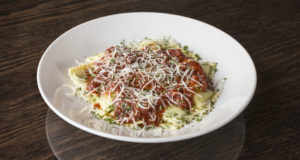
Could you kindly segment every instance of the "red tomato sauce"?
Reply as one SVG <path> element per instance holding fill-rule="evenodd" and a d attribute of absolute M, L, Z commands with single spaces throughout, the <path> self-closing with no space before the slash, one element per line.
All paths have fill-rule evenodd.
<path fill-rule="evenodd" d="M 194 105 L 193 98 L 195 92 L 205 91 L 208 86 L 208 80 L 202 68 L 201 64 L 191 58 L 184 55 L 180 49 L 171 49 L 167 50 L 161 50 L 159 53 L 167 58 L 163 61 L 158 62 L 168 64 L 174 57 L 179 62 L 181 71 L 191 70 L 189 73 L 191 78 L 187 79 L 186 77 L 178 76 L 174 77 L 178 83 L 175 87 L 167 89 L 168 84 L 162 84 L 155 81 L 148 83 L 153 79 L 150 77 L 143 78 L 141 73 L 131 73 L 127 75 L 128 82 L 127 86 L 134 88 L 141 89 L 146 91 L 151 90 L 154 86 L 156 92 L 161 94 L 160 98 L 154 106 L 149 106 L 149 103 L 140 104 L 148 109 L 144 109 L 136 104 L 128 101 L 124 92 L 121 96 L 120 94 L 121 100 L 114 103 L 114 111 L 115 119 L 119 119 L 133 117 L 133 118 L 123 121 L 123 123 L 128 124 L 142 120 L 147 125 L 153 125 L 157 126 L 162 120 L 163 113 L 166 107 L 164 106 L 175 105 L 188 110 Z M 110 73 L 107 71 L 100 74 L 104 76 L 93 77 L 89 72 L 85 72 L 89 75 L 87 79 L 87 90 L 92 91 L 99 96 L 105 92 L 117 95 L 121 90 L 121 86 L 118 84 L 116 78 L 106 82 L 104 79 Z M 141 52 L 134 52 L 131 54 L 127 55 L 126 64 L 131 64 L 139 60 L 141 56 Z M 98 74 L 105 63 L 97 63 L 98 70 L 94 71 L 94 74 Z M 113 47 L 106 50 L 108 53 L 112 53 L 115 48 Z M 106 87 L 105 90 L 94 90 L 100 86 Z M 101 108 L 100 104 L 95 104 L 95 108 L 99 109 Z M 118 65 L 117 69 L 122 69 L 126 66 Z M 182 80 L 185 81 L 186 87 L 180 83 Z M 105 81 L 105 83 L 99 83 L 99 80 Z M 142 123 L 140 127 L 145 126 Z M 114 59 L 118 58 L 117 54 Z M 183 94 L 186 98 L 182 98 Z M 168 98 L 171 97 L 172 101 Z"/>

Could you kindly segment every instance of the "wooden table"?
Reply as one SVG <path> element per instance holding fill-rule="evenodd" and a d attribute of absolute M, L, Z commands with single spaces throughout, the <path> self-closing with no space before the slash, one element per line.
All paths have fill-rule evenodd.
<path fill-rule="evenodd" d="M 0 159 L 57 159 L 56 157 L 72 159 L 220 159 L 256 160 L 269 159 L 275 160 L 300 159 L 300 72 L 299 67 L 300 61 L 300 12 L 299 8 L 300 3 L 292 0 L 285 1 L 259 0 L 255 1 L 239 0 L 231 1 L 183 0 L 173 1 L 169 0 L 151 1 L 134 0 L 120 1 L 115 0 L 97 1 L 54 1 L 38 0 L 30 2 L 25 0 L 23 1 L 1 1 L 0 35 L 1 39 L 0 56 Z M 65 31 L 83 22 L 99 17 L 117 13 L 135 11 L 148 11 L 172 13 L 195 18 L 213 25 L 223 30 L 238 40 L 248 51 L 255 63 L 258 76 L 258 84 L 254 98 L 243 114 L 226 126 L 208 135 L 185 141 L 161 144 L 140 144 L 120 142 L 94 136 L 79 130 L 67 124 L 50 111 L 41 97 L 37 87 L 36 76 L 37 65 L 44 51 L 51 42 Z M 49 137 L 49 143 L 47 138 L 46 133 Z"/>

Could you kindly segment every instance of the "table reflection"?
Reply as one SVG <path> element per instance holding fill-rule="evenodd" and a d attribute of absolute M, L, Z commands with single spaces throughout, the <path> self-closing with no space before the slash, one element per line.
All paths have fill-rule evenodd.
<path fill-rule="evenodd" d="M 230 123 L 218 130 L 206 135 L 191 139 L 177 142 L 151 144 L 131 143 L 112 140 L 93 135 L 72 126 L 57 116 L 49 109 L 47 114 L 46 123 L 46 131 L 50 147 L 57 158 L 61 160 L 78 159 L 155 159 L 184 159 L 189 160 L 194 158 L 208 160 L 233 160 L 237 159 L 243 145 L 245 136 L 245 123 L 242 114 Z"/>

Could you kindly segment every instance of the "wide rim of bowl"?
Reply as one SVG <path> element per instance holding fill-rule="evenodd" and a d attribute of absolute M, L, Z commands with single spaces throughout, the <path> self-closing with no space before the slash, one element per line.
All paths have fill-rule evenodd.
<path fill-rule="evenodd" d="M 143 143 L 158 143 L 171 142 L 183 140 L 188 139 L 207 134 L 220 128 L 227 124 L 239 115 L 248 105 L 252 99 L 254 95 L 256 89 L 257 81 L 257 74 L 254 63 L 248 52 L 246 50 L 240 43 L 231 36 L 225 32 L 209 24 L 196 19 L 179 15 L 167 13 L 153 12 L 129 12 L 125 13 L 122 13 L 110 15 L 105 16 L 90 20 L 80 24 L 72 28 L 65 32 L 53 41 L 48 47 L 43 54 L 39 62 L 37 70 L 37 82 L 40 93 L 42 97 L 51 110 L 57 115 L 65 121 L 74 126 L 89 133 L 99 136 L 107 138 L 121 141 Z M 111 134 L 95 130 L 88 127 L 80 124 L 72 120 L 63 114 L 58 111 L 46 96 L 45 92 L 41 84 L 41 67 L 45 59 L 45 55 L 48 54 L 49 50 L 63 37 L 70 32 L 82 26 L 92 22 L 103 18 L 107 18 L 115 16 L 127 15 L 131 15 L 134 14 L 148 14 L 158 15 L 171 16 L 179 18 L 186 19 L 200 23 L 220 32 L 221 32 L 227 36 L 237 45 L 241 48 L 244 53 L 240 53 L 248 57 L 248 59 L 252 66 L 249 66 L 254 73 L 252 73 L 254 76 L 254 82 L 250 92 L 251 94 L 235 114 L 234 114 L 229 118 L 219 123 L 213 127 L 208 129 L 204 131 L 197 131 L 187 134 L 169 137 L 155 138 L 130 137 Z"/>

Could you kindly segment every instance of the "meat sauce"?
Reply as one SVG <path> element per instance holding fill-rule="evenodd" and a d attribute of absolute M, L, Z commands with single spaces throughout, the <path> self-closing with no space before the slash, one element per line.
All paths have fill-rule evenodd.
<path fill-rule="evenodd" d="M 178 84 L 175 87 L 167 89 L 168 84 L 162 83 L 157 83 L 147 76 L 146 78 L 140 73 L 131 73 L 126 75 L 128 80 L 125 85 L 147 91 L 155 88 L 156 93 L 161 93 L 160 98 L 153 107 L 149 107 L 150 103 L 140 103 L 144 107 L 140 107 L 137 103 L 131 102 L 127 99 L 125 92 L 120 95 L 121 99 L 114 103 L 114 111 L 115 119 L 123 119 L 127 117 L 127 119 L 121 123 L 128 124 L 142 120 L 147 125 L 153 125 L 157 126 L 162 120 L 163 113 L 166 106 L 175 105 L 188 110 L 194 105 L 193 98 L 195 92 L 204 91 L 208 88 L 208 80 L 200 64 L 192 59 L 184 55 L 180 49 L 170 49 L 166 50 L 160 50 L 161 56 L 165 56 L 164 61 L 160 61 L 159 63 L 169 64 L 172 58 L 177 60 L 180 66 L 180 70 L 183 71 L 190 70 L 190 78 L 179 76 L 173 77 Z M 102 72 L 102 76 L 93 77 L 89 72 L 87 72 L 88 78 L 87 90 L 90 91 L 100 96 L 104 92 L 109 93 L 115 96 L 122 90 L 116 79 L 113 79 L 104 83 L 99 83 L 99 80 L 103 80 L 103 76 L 107 76 L 108 72 Z M 131 64 L 139 60 L 142 53 L 136 52 L 131 52 L 133 53 L 126 56 L 126 64 Z M 94 74 L 98 74 L 104 64 L 102 63 L 97 63 L 98 69 L 94 71 Z M 96 90 L 94 89 L 99 87 L 99 86 L 106 86 L 104 91 Z M 106 50 L 110 55 L 113 51 L 114 47 L 112 47 Z M 117 69 L 122 69 L 126 66 L 117 65 Z M 185 86 L 180 83 L 183 80 L 187 86 Z M 100 108 L 100 105 L 96 104 L 94 108 Z M 183 94 L 187 98 L 182 98 Z M 141 128 L 145 124 L 140 124 Z M 133 116 L 133 118 L 129 119 L 128 118 Z M 118 56 L 114 57 L 118 59 Z M 171 101 L 169 97 L 173 99 Z"/>

